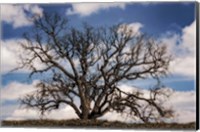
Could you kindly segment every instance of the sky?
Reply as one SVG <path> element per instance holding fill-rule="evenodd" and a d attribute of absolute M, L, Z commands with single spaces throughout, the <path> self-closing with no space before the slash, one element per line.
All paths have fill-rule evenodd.
<path fill-rule="evenodd" d="M 25 32 L 31 31 L 32 23 L 29 16 L 34 14 L 38 14 L 42 16 L 44 12 L 52 13 L 56 12 L 63 16 L 68 18 L 70 25 L 80 29 L 84 21 L 85 22 L 95 27 L 104 26 L 111 26 L 115 24 L 126 24 L 135 31 L 138 32 L 145 33 L 155 38 L 159 41 L 168 45 L 168 51 L 172 54 L 174 58 L 169 67 L 170 73 L 168 77 L 161 79 L 167 88 L 171 89 L 175 92 L 168 101 L 177 111 L 177 116 L 173 121 L 184 122 L 195 121 L 195 113 L 196 65 L 196 31 L 195 8 L 195 3 L 191 2 L 153 3 L 94 3 L 52 4 L 26 5 L 28 4 L 18 5 L 1 5 L 1 25 L 2 29 L 1 34 L 1 105 L 2 103 L 1 115 L 2 119 L 17 119 L 36 118 L 38 117 L 37 112 L 33 110 L 28 112 L 24 112 L 25 110 L 19 108 L 18 98 L 33 90 L 36 83 L 39 79 L 46 76 L 37 75 L 30 79 L 28 77 L 28 73 L 31 71 L 23 70 L 14 72 L 10 72 L 12 69 L 17 67 L 17 63 L 19 52 L 19 46 L 18 41 L 23 41 L 22 34 Z M 144 91 L 148 91 L 148 89 L 154 82 L 150 79 L 148 80 L 138 80 L 122 84 L 122 86 L 128 89 L 135 87 L 144 88 Z M 51 113 L 50 117 L 55 118 L 55 114 L 58 119 L 67 118 L 72 118 L 76 116 L 72 114 L 63 116 L 62 113 L 71 112 L 71 108 L 66 106 L 59 110 L 60 112 Z M 111 113 L 108 113 L 104 118 L 114 120 L 118 119 L 125 121 L 125 119 L 119 115 Z"/>

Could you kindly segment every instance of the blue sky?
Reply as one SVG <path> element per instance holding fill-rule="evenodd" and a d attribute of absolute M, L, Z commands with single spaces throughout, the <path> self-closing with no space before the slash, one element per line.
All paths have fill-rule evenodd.
<path fill-rule="evenodd" d="M 28 19 L 27 13 L 32 14 L 36 13 L 41 15 L 45 12 L 53 13 L 57 12 L 63 16 L 68 18 L 70 25 L 79 28 L 84 21 L 96 27 L 103 26 L 111 26 L 115 24 L 124 23 L 128 25 L 132 23 L 139 32 L 145 33 L 169 45 L 169 50 L 174 56 L 174 61 L 170 67 L 171 72 L 168 77 L 162 79 L 163 83 L 168 87 L 178 91 L 186 92 L 195 90 L 196 70 L 195 54 L 196 50 L 195 32 L 196 28 L 195 11 L 195 2 L 181 2 L 165 3 L 161 2 L 159 3 L 116 3 L 86 4 L 88 3 L 80 4 L 57 4 L 48 5 L 50 4 L 30 5 L 1 5 L 1 22 L 2 26 L 1 55 L 1 67 L 2 85 L 1 89 L 5 90 L 8 89 L 15 84 L 23 87 L 33 85 L 34 81 L 46 76 L 37 75 L 30 79 L 28 77 L 28 72 L 24 70 L 10 73 L 9 71 L 13 68 L 17 66 L 16 60 L 17 60 L 15 47 L 17 48 L 16 42 L 23 39 L 22 34 L 26 31 L 30 31 L 32 24 Z M 145 88 L 149 88 L 150 85 L 153 85 L 153 80 L 147 80 L 145 81 L 141 80 L 130 83 L 127 83 L 127 85 Z M 11 104 L 16 101 L 11 99 L 11 103 L 8 99 L 4 104 Z M 136 28 L 139 23 L 141 26 Z"/>
<path fill-rule="evenodd" d="M 154 3 L 150 4 L 132 3 L 128 4 L 123 8 L 115 7 L 107 9 L 101 9 L 96 12 L 86 16 L 82 16 L 78 13 L 73 15 L 67 15 L 67 10 L 74 8 L 69 4 L 63 5 L 59 4 L 55 5 L 47 5 L 49 4 L 38 5 L 43 11 L 48 12 L 57 12 L 64 16 L 69 18 L 71 26 L 80 27 L 83 22 L 86 22 L 94 26 L 112 26 L 113 24 L 124 23 L 132 23 L 137 22 L 142 23 L 143 27 L 141 31 L 151 36 L 156 37 L 160 37 L 168 32 L 172 32 L 178 34 L 182 34 L 181 30 L 186 26 L 190 25 L 195 19 L 195 5 L 193 2 L 189 3 L 176 3 Z M 22 34 L 26 31 L 30 31 L 32 25 L 23 26 L 17 27 L 19 28 L 14 28 L 12 24 L 4 21 L 2 23 L 2 39 L 5 41 L 11 39 L 22 38 Z M 184 81 L 179 80 L 174 82 L 166 83 L 171 87 L 178 90 L 190 90 L 194 89 L 194 79 L 190 78 L 191 79 L 183 79 Z M 2 79 L 2 84 L 5 85 L 12 81 L 17 81 L 24 82 L 28 80 L 26 73 L 11 73 L 7 74 L 3 74 Z M 180 79 L 185 77 L 179 76 Z"/>
<path fill-rule="evenodd" d="M 146 27 L 142 30 L 149 34 L 157 36 L 158 35 L 170 30 L 175 32 L 180 33 L 180 29 L 187 25 L 191 24 L 194 20 L 195 18 L 194 14 L 195 10 L 194 6 L 196 5 L 193 2 L 189 3 L 176 3 L 172 2 L 174 3 L 157 3 L 146 5 L 139 3 L 128 4 L 125 9 L 123 9 L 115 7 L 110 9 L 102 10 L 101 10 L 96 13 L 89 15 L 90 16 L 81 17 L 78 14 L 74 15 L 66 15 L 66 9 L 73 7 L 67 4 L 65 5 L 50 5 L 44 4 L 39 6 L 46 12 L 57 12 L 61 14 L 65 17 L 69 17 L 70 23 L 74 26 L 80 26 L 82 22 L 86 22 L 94 26 L 111 25 L 121 23 L 127 23 L 138 22 L 142 23 Z M 31 27 L 28 26 L 24 27 L 20 27 L 16 29 L 13 29 L 12 24 L 9 24 L 5 22 L 3 22 L 3 32 L 2 37 L 3 39 L 7 39 L 15 37 L 21 37 L 22 33 L 26 31 Z"/>

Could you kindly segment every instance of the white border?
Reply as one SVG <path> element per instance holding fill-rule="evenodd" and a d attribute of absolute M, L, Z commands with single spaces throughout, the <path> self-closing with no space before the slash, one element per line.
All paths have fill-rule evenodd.
<path fill-rule="evenodd" d="M 0 3 L 1 4 L 12 4 L 19 3 L 17 4 L 24 3 L 58 3 L 69 3 L 90 2 L 192 2 L 196 1 L 200 3 L 200 0 L 167 0 L 163 1 L 159 0 L 125 0 L 91 0 L 57 0 L 26 0 L 28 1 L 22 0 L 16 0 L 18 1 L 10 0 L 1 0 Z M 103 131 L 116 131 L 120 132 L 129 131 L 136 131 L 145 132 L 148 130 L 137 130 L 131 129 L 125 130 L 105 129 L 72 129 L 73 128 L 67 129 L 52 129 L 44 128 L 40 129 L 36 128 L 2 128 L 0 125 L 0 131 L 12 132 L 14 130 L 16 132 L 28 132 L 26 131 L 33 132 L 37 131 L 48 132 L 64 132 L 68 131 L 77 132 L 96 131 L 94 132 Z M 163 131 L 165 130 L 149 130 L 156 132 Z M 169 131 L 165 131 L 166 132 L 170 132 L 173 130 L 167 130 Z"/>

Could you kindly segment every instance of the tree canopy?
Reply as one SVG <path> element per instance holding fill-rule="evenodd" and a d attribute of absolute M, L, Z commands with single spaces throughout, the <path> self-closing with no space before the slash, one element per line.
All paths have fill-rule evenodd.
<path fill-rule="evenodd" d="M 65 104 L 71 106 L 80 119 L 96 119 L 102 116 L 109 111 L 115 111 L 119 113 L 126 113 L 134 118 L 134 117 L 138 118 L 144 122 L 157 121 L 162 117 L 168 117 L 172 114 L 172 110 L 165 108 L 161 102 L 163 97 L 167 96 L 167 92 L 163 90 L 162 86 L 160 84 L 160 77 L 166 76 L 168 73 L 168 67 L 172 57 L 167 53 L 167 49 L 166 45 L 160 43 L 154 39 L 138 32 L 134 32 L 125 24 L 120 24 L 109 27 L 95 27 L 85 24 L 80 28 L 70 27 L 68 20 L 57 14 L 46 14 L 42 17 L 38 18 L 34 20 L 34 29 L 24 34 L 25 41 L 21 44 L 24 51 L 21 55 L 20 64 L 18 68 L 25 68 L 31 71 L 30 76 L 31 76 L 37 73 L 48 75 L 37 84 L 36 91 L 21 98 L 22 104 L 29 108 L 34 108 L 40 111 L 42 115 L 51 110 L 58 109 L 61 104 Z M 140 79 L 149 79 L 151 78 L 158 81 L 154 88 L 150 89 L 149 95 L 145 96 L 140 89 L 130 91 L 126 91 L 120 88 L 120 83 L 127 81 L 129 82 Z M 35 62 L 39 62 L 42 66 L 39 67 L 35 65 Z"/>

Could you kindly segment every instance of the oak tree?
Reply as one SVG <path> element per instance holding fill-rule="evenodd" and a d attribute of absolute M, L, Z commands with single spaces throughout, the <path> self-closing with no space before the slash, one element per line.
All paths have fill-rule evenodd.
<path fill-rule="evenodd" d="M 164 91 L 161 85 L 156 85 L 156 87 L 149 90 L 148 97 L 140 89 L 129 91 L 124 90 L 119 86 L 124 82 L 130 82 L 134 83 L 134 80 L 156 79 L 159 83 L 160 77 L 166 76 L 168 73 L 168 69 L 171 57 L 167 52 L 167 47 L 150 37 L 138 32 L 137 33 L 132 30 L 125 24 L 120 24 L 109 27 L 93 27 L 87 24 L 83 24 L 83 26 L 79 28 L 71 27 L 67 19 L 57 14 L 43 14 L 45 15 L 34 20 L 34 25 L 33 30 L 24 34 L 25 41 L 22 42 L 21 45 L 24 51 L 20 58 L 20 65 L 18 68 L 25 68 L 31 71 L 30 76 L 37 74 L 46 74 L 45 78 L 41 79 L 36 86 L 36 91 L 26 95 L 20 99 L 22 104 L 28 108 L 34 108 L 40 111 L 42 115 L 51 110 L 59 109 L 61 104 L 66 104 L 72 108 L 80 119 L 96 119 L 111 111 L 115 111 L 119 113 L 125 113 L 130 116 L 138 118 L 144 122 L 155 121 L 162 117 L 168 117 L 173 112 L 169 109 L 166 109 L 160 101 L 168 94 Z M 36 62 L 43 66 L 35 66 Z"/>

